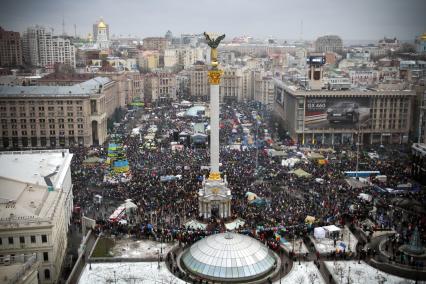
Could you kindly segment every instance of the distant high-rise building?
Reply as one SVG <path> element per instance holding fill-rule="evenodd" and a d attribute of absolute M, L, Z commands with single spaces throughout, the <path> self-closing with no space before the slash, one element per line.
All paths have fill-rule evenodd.
<path fill-rule="evenodd" d="M 109 48 L 109 43 L 110 45 L 109 38 L 109 25 L 105 23 L 103 19 L 101 18 L 97 23 L 93 25 L 93 33 L 94 39 L 100 49 L 104 50 Z"/>
<path fill-rule="evenodd" d="M 41 26 L 36 26 L 34 27 L 30 27 L 23 33 L 22 45 L 24 61 L 28 65 L 52 68 L 55 63 L 63 63 L 75 67 L 75 48 L 68 37 L 53 36 L 52 31 Z"/>
<path fill-rule="evenodd" d="M 0 66 L 15 66 L 22 65 L 22 49 L 19 32 L 7 31 L 0 27 Z"/>
<path fill-rule="evenodd" d="M 169 30 L 168 30 L 165 35 L 165 37 L 170 43 L 172 41 L 173 37 L 173 35 L 171 31 Z"/>
<path fill-rule="evenodd" d="M 342 40 L 339 36 L 333 35 L 324 35 L 326 36 L 319 37 L 315 42 L 315 48 L 317 52 L 335 52 L 339 53 L 342 51 L 343 45 Z"/>
<path fill-rule="evenodd" d="M 168 45 L 168 41 L 166 38 L 160 37 L 149 37 L 143 39 L 143 48 L 147 50 L 157 50 L 162 52 L 166 49 Z"/>

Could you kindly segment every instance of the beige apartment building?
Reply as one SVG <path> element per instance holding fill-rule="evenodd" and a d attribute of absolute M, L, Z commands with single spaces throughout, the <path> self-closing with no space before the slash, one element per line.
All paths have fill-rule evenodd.
<path fill-rule="evenodd" d="M 243 84 L 243 78 L 242 73 L 240 68 L 234 67 L 223 67 L 223 74 L 221 78 L 220 85 L 220 100 L 226 103 L 233 102 L 242 101 L 243 93 L 242 94 Z"/>
<path fill-rule="evenodd" d="M 272 111 L 274 106 L 274 97 L 275 93 L 274 88 L 274 82 L 271 74 L 261 71 L 255 71 L 254 74 L 254 100 L 261 103 L 263 107 L 267 110 Z"/>
<path fill-rule="evenodd" d="M 119 95 L 116 82 L 104 77 L 97 77 L 88 81 L 70 86 L 0 86 L 0 149 L 23 148 L 50 148 L 78 145 L 90 146 L 104 143 L 107 135 L 107 120 L 120 105 Z"/>
<path fill-rule="evenodd" d="M 8 152 L 1 152 L 0 157 L 0 185 L 1 189 L 0 194 L 0 259 L 11 264 L 22 262 L 26 263 L 26 271 L 21 269 L 20 274 L 11 277 L 27 275 L 26 280 L 18 283 L 39 283 L 44 284 L 57 283 L 66 254 L 67 242 L 67 235 L 73 208 L 73 197 L 70 166 L 73 155 L 67 150 Z M 39 281 L 35 282 L 37 273 L 33 274 L 35 269 L 38 273 Z"/>
<path fill-rule="evenodd" d="M 151 71 L 156 69 L 159 68 L 160 55 L 159 51 L 155 50 L 147 50 L 145 51 L 138 51 L 137 59 L 137 63 L 140 69 L 144 70 L 145 71 Z"/>
<path fill-rule="evenodd" d="M 176 74 L 167 72 L 157 72 L 153 73 L 150 73 L 144 76 L 144 98 L 145 102 L 152 102 L 171 101 L 176 99 L 176 93 L 177 85 Z"/>
<path fill-rule="evenodd" d="M 163 52 L 167 48 L 168 44 L 168 42 L 166 38 L 162 37 L 148 37 L 143 39 L 143 49 L 148 50 L 157 50 Z"/>
<path fill-rule="evenodd" d="M 208 101 L 210 94 L 210 86 L 208 80 L 208 69 L 209 69 L 207 65 L 200 61 L 195 64 L 190 68 L 186 70 L 189 78 L 188 83 L 188 88 L 189 96 L 195 101 Z"/>

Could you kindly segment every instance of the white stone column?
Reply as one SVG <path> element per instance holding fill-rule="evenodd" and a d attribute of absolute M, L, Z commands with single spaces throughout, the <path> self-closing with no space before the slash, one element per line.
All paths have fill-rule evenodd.
<path fill-rule="evenodd" d="M 211 82 L 210 87 L 210 144 L 210 154 L 211 172 L 215 173 L 219 173 L 219 84 L 212 84 Z"/>

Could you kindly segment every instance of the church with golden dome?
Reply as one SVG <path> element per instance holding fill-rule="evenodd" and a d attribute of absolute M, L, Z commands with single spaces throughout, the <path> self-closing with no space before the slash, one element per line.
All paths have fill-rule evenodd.
<path fill-rule="evenodd" d="M 101 17 L 100 20 L 96 22 L 93 26 L 93 38 L 99 49 L 103 50 L 107 50 L 109 47 L 109 25 L 105 23 L 105 21 Z"/>
<path fill-rule="evenodd" d="M 416 50 L 418 53 L 422 53 L 425 54 L 426 52 L 426 32 L 416 38 Z"/>

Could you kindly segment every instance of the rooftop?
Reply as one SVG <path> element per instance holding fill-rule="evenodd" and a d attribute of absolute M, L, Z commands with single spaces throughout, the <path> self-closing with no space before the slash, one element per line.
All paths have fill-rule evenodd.
<path fill-rule="evenodd" d="M 20 220 L 25 220 L 41 218 L 49 218 L 52 216 L 58 200 L 64 187 L 63 185 L 72 157 L 68 150 L 53 150 L 49 151 L 1 152 L 0 157 L 0 227 L 3 221 Z"/>
<path fill-rule="evenodd" d="M 70 86 L 0 86 L 0 97 L 4 97 L 17 96 L 21 97 L 42 96 L 50 97 L 51 96 L 68 96 L 72 95 L 79 96 L 86 96 L 95 93 L 104 85 L 112 81 L 106 77 L 97 77 L 81 83 Z"/>
<path fill-rule="evenodd" d="M 209 236 L 195 243 L 183 254 L 182 259 L 185 267 L 195 274 L 201 275 L 204 278 L 226 281 L 247 280 L 262 276 L 271 271 L 276 263 L 276 260 L 272 252 L 265 246 L 257 240 L 248 236 L 234 233 L 223 233 Z"/>

